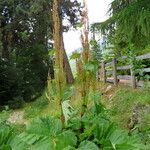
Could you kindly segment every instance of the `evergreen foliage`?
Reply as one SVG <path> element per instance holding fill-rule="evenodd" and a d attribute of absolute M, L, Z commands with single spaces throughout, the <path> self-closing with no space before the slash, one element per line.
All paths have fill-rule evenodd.
<path fill-rule="evenodd" d="M 13 102 L 15 98 L 22 99 L 26 101 L 30 101 L 41 95 L 42 92 L 47 84 L 47 79 L 48 73 L 52 78 L 54 77 L 53 62 L 53 56 L 49 56 L 49 51 L 53 48 L 53 44 L 49 41 L 53 41 L 53 33 L 52 8 L 52 1 L 42 0 L 35 1 L 33 0 L 29 1 L 29 0 L 22 1 L 18 0 L 8 0 L 4 1 L 0 1 L 0 84 L 0 105 L 8 104 L 9 101 Z M 76 1 L 70 1 L 63 0 L 61 3 L 61 19 L 68 19 L 68 24 L 64 26 L 64 31 L 68 31 L 69 27 L 74 26 L 78 21 L 80 14 L 80 4 Z"/>
<path fill-rule="evenodd" d="M 97 23 L 93 24 L 92 29 L 93 30 L 97 30 L 101 32 L 103 34 L 107 36 L 108 42 L 114 45 L 114 47 L 119 55 L 125 52 L 122 50 L 125 49 L 131 44 L 133 44 L 138 54 L 140 54 L 143 52 L 140 50 L 144 50 L 150 43 L 149 44 L 150 38 L 150 32 L 149 28 L 150 24 L 150 4 L 149 0 L 113 0 L 110 6 L 109 12 L 110 18 L 105 21 L 101 23 Z"/>

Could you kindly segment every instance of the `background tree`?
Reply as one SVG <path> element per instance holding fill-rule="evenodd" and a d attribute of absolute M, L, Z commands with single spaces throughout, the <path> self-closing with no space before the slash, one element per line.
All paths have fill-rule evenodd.
<path fill-rule="evenodd" d="M 19 100 L 22 96 L 24 100 L 29 101 L 35 98 L 41 94 L 47 84 L 47 80 L 48 70 L 53 77 L 53 66 L 51 57 L 49 56 L 49 52 L 53 46 L 51 42 L 49 42 L 53 40 L 53 31 L 52 10 L 51 12 L 52 5 L 52 1 L 42 0 L 35 1 L 23 0 L 9 0 L 5 1 L 0 1 L 0 54 L 1 60 L 0 67 L 1 69 L 0 74 L 0 82 L 4 84 L 0 84 L 0 99 L 6 104 L 9 100 L 13 101 L 16 96 Z M 76 1 L 73 2 L 64 0 L 61 4 L 61 14 L 62 19 L 68 18 L 69 22 L 68 26 L 63 27 L 63 31 L 68 31 L 69 27 L 70 27 L 76 23 L 78 19 L 79 3 Z M 17 94 L 6 94 L 10 92 L 17 91 Z M 12 88 L 14 90 L 7 90 Z M 15 82 L 15 78 L 18 82 Z M 14 79 L 11 78 L 13 75 Z M 8 67 L 10 69 L 5 69 Z M 67 60 L 66 58 L 63 60 Z"/>
<path fill-rule="evenodd" d="M 150 32 L 149 28 L 150 24 L 150 2 L 147 0 L 123 0 L 117 1 L 119 0 L 113 0 L 113 1 L 110 5 L 109 13 L 111 17 L 107 20 L 101 23 L 97 23 L 93 25 L 94 28 L 98 30 L 107 37 L 108 42 L 114 45 L 115 50 L 116 48 L 116 53 L 120 55 L 124 53 L 129 45 L 134 45 L 137 54 L 143 53 L 145 48 L 149 46 L 150 42 Z M 122 50 L 125 49 L 125 51 Z"/>

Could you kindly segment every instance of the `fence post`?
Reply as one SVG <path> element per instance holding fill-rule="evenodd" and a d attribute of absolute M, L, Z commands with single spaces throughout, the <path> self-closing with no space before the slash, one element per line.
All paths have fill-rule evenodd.
<path fill-rule="evenodd" d="M 96 78 L 99 82 L 101 78 L 101 65 L 100 67 L 101 63 L 98 68 L 98 70 L 96 74 Z"/>
<path fill-rule="evenodd" d="M 102 61 L 102 79 L 105 84 L 106 82 L 106 76 L 105 63 L 106 62 Z"/>
<path fill-rule="evenodd" d="M 118 59 L 114 58 L 112 60 L 113 72 L 114 84 L 116 87 L 118 83 L 117 74 L 117 60 Z"/>
<path fill-rule="evenodd" d="M 130 70 L 131 76 L 131 84 L 133 89 L 137 88 L 136 87 L 136 80 L 135 73 L 133 65 L 132 65 Z"/>

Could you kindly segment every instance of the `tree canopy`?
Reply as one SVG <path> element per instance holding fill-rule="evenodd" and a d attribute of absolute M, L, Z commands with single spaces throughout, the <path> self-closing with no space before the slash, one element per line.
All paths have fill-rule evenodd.
<path fill-rule="evenodd" d="M 11 100 L 15 97 L 23 97 L 23 99 L 28 101 L 34 98 L 39 95 L 44 88 L 47 82 L 48 71 L 53 78 L 53 68 L 52 59 L 49 53 L 53 46 L 53 34 L 52 5 L 52 1 L 42 0 L 35 1 L 33 0 L 8 0 L 4 1 L 0 1 L 0 62 L 1 60 L 0 66 L 1 70 L 0 71 L 1 80 L 0 89 L 0 97 L 1 103 L 7 103 L 7 101 Z M 77 23 L 80 16 L 80 5 L 77 1 L 63 0 L 61 3 L 61 9 L 60 14 L 62 21 L 63 19 L 68 20 L 68 24 L 63 27 L 63 31 L 68 31 L 69 28 Z"/>
<path fill-rule="evenodd" d="M 108 12 L 110 16 L 106 21 L 100 23 L 96 23 L 92 25 L 92 29 L 94 29 L 100 31 L 101 33 L 107 37 L 109 43 L 113 44 L 115 49 L 117 50 L 117 53 L 121 54 L 123 51 L 123 49 L 128 47 L 129 45 L 133 45 L 137 52 L 137 53 L 141 53 L 141 50 L 144 50 L 150 43 L 150 28 L 149 30 L 150 24 L 150 5 L 149 0 L 113 0 L 111 4 L 110 3 L 110 8 Z"/>

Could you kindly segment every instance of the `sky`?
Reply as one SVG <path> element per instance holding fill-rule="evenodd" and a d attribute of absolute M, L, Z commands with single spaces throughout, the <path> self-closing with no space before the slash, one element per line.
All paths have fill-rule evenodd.
<path fill-rule="evenodd" d="M 87 0 L 89 17 L 89 22 L 92 23 L 105 21 L 108 17 L 107 12 L 109 7 L 109 3 L 110 4 L 112 0 Z M 69 54 L 71 53 L 75 50 L 81 47 L 80 36 L 80 31 L 70 30 L 72 31 L 70 31 L 66 33 L 64 33 L 64 39 L 65 47 L 67 54 Z"/>

